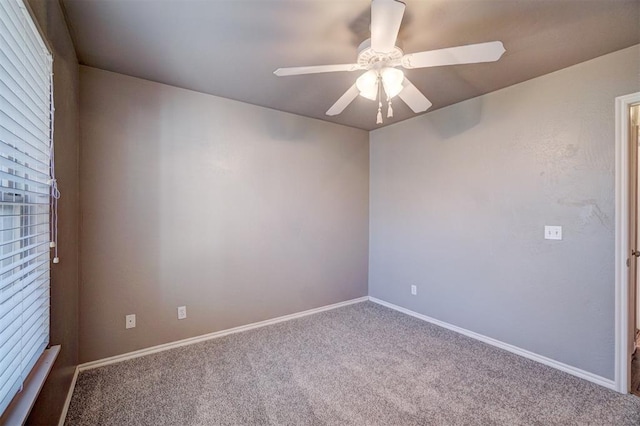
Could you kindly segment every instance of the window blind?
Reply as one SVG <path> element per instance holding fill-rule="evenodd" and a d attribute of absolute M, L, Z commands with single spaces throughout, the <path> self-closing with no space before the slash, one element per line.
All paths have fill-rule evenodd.
<path fill-rule="evenodd" d="M 49 283 L 51 232 L 51 217 L 52 163 L 53 104 L 52 97 L 52 58 L 22 0 L 1 0 L 0 5 L 0 413 L 4 411 L 21 387 L 25 379 L 48 344 L 49 338 Z"/>

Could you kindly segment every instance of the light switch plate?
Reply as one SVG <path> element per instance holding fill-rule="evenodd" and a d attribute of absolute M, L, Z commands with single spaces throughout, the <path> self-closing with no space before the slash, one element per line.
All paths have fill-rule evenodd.
<path fill-rule="evenodd" d="M 562 226 L 545 226 L 544 231 L 544 237 L 545 239 L 554 240 L 562 240 Z"/>

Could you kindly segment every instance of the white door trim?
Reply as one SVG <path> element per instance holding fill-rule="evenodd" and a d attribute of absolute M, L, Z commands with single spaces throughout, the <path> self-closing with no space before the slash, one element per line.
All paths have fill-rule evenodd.
<path fill-rule="evenodd" d="M 630 105 L 640 102 L 640 92 L 633 94 L 617 97 L 615 101 L 615 162 L 615 200 L 616 205 L 615 218 L 615 382 L 617 391 L 626 394 L 629 388 L 628 377 L 629 362 L 627 353 L 628 335 L 629 302 L 628 297 L 628 271 L 626 263 L 629 251 L 628 235 L 629 221 L 629 169 L 628 165 L 629 157 L 628 140 L 629 136 L 628 119 L 628 110 Z"/>

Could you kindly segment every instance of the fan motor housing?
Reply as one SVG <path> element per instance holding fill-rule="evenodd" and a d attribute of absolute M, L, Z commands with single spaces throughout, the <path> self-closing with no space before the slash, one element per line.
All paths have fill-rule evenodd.
<path fill-rule="evenodd" d="M 371 40 L 367 39 L 361 43 L 358 49 L 357 64 L 364 69 L 377 69 L 395 65 L 394 62 L 398 63 L 403 55 L 403 51 L 395 45 L 394 48 L 391 52 L 382 53 L 374 51 L 371 47 Z"/>

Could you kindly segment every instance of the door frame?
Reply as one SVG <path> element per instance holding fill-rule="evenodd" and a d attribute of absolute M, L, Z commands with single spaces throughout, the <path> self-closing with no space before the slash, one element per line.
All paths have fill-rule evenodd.
<path fill-rule="evenodd" d="M 615 231 L 615 379 L 615 388 L 618 392 L 626 394 L 629 392 L 629 378 L 630 360 L 628 355 L 630 306 L 629 293 L 629 276 L 626 261 L 630 255 L 629 238 L 629 153 L 629 109 L 632 104 L 640 103 L 640 92 L 615 98 Z"/>

